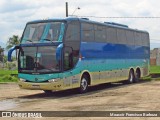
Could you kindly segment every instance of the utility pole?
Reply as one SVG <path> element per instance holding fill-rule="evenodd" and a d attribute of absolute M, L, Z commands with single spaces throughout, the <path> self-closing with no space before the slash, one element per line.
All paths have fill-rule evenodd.
<path fill-rule="evenodd" d="M 66 17 L 68 17 L 68 2 L 66 2 Z"/>

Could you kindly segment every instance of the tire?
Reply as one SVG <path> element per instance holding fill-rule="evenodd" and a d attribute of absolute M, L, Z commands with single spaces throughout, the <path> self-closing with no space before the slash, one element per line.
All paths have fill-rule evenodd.
<path fill-rule="evenodd" d="M 135 80 L 134 71 L 132 70 L 130 70 L 129 75 L 127 82 L 129 84 L 133 83 Z"/>
<path fill-rule="evenodd" d="M 81 80 L 80 85 L 79 92 L 82 93 L 86 93 L 88 89 L 88 82 L 89 80 L 87 76 L 85 75 L 83 75 Z"/>
<path fill-rule="evenodd" d="M 135 83 L 139 82 L 141 75 L 141 73 L 139 69 L 137 69 L 135 75 L 134 83 L 135 81 Z"/>

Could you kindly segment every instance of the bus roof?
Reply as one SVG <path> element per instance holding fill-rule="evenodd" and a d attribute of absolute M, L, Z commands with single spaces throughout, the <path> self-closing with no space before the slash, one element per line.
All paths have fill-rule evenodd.
<path fill-rule="evenodd" d="M 77 21 L 89 23 L 94 24 L 107 26 L 117 28 L 129 30 L 138 32 L 142 32 L 149 33 L 147 31 L 143 30 L 141 30 L 130 28 L 126 25 L 120 24 L 121 23 L 107 22 L 103 22 L 105 23 L 90 20 L 87 18 L 81 18 L 73 17 L 70 17 L 66 18 L 62 18 L 64 19 L 60 18 L 51 19 L 41 20 L 36 20 L 28 22 L 27 24 L 32 23 L 46 22 L 59 21 L 63 21 L 61 22 L 66 21 L 68 22 L 73 21 Z"/>

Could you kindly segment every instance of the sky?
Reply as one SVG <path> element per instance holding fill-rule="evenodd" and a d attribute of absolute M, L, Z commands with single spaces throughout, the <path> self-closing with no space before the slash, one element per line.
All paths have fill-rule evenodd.
<path fill-rule="evenodd" d="M 65 2 L 68 2 L 69 8 L 69 15 L 82 16 L 96 16 L 94 17 L 89 17 L 90 20 L 102 22 L 114 22 L 128 25 L 131 29 L 132 28 L 148 31 L 150 35 L 150 37 L 151 49 L 155 47 L 160 47 L 160 6 L 160 1 L 156 0 L 67 0 L 69 1 L 63 0 L 0 0 L 0 45 L 5 44 L 12 35 L 18 35 L 21 37 L 22 34 L 26 23 L 29 21 L 40 19 L 65 18 Z M 124 17 L 159 17 L 159 18 L 122 18 Z M 109 17 L 123 17 L 121 18 L 107 18 Z M 76 9 L 79 7 L 81 9 Z"/>

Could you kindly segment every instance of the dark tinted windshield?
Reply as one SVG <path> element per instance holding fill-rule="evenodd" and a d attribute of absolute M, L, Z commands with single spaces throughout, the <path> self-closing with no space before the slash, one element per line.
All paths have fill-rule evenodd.
<path fill-rule="evenodd" d="M 63 22 L 51 22 L 47 23 L 39 23 L 29 24 L 27 25 L 23 35 L 21 43 L 32 42 L 32 43 L 36 43 L 50 41 L 62 41 L 64 33 L 65 25 Z"/>
<path fill-rule="evenodd" d="M 22 47 L 20 51 L 19 58 L 19 72 L 36 73 L 41 73 L 56 72 L 60 71 L 60 63 L 59 65 L 60 61 L 58 59 L 56 52 L 56 48 L 58 47 L 54 46 L 39 46 L 37 47 Z"/>

